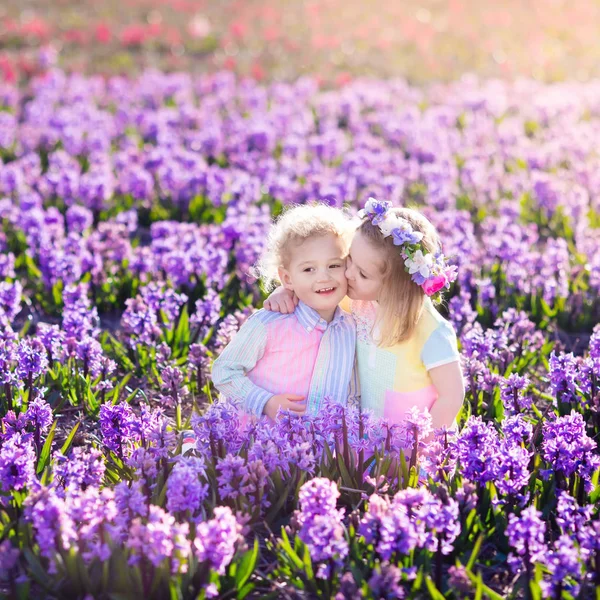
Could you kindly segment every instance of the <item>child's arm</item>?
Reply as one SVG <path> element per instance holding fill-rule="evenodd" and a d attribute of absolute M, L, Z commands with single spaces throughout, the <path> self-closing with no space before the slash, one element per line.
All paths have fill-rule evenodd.
<path fill-rule="evenodd" d="M 298 302 L 298 298 L 295 293 L 290 290 L 288 290 L 282 286 L 280 286 L 274 290 L 264 302 L 263 307 L 266 311 L 267 310 L 284 314 L 289 314 L 293 313 Z"/>
<path fill-rule="evenodd" d="M 442 427 L 451 428 L 461 408 L 465 394 L 463 377 L 460 362 L 460 355 L 458 350 L 456 334 L 451 324 L 444 320 L 438 326 L 430 336 L 424 346 L 421 355 L 423 361 L 433 384 L 436 389 L 438 396 L 430 411 L 434 429 Z"/>
<path fill-rule="evenodd" d="M 441 427 L 451 428 L 462 406 L 465 394 L 464 383 L 462 372 L 459 361 L 455 361 L 429 370 L 429 375 L 438 393 L 438 397 L 430 411 L 432 418 L 434 430 Z"/>
<path fill-rule="evenodd" d="M 264 355 L 267 339 L 267 331 L 265 325 L 254 315 L 244 324 L 236 335 L 215 361 L 212 368 L 212 376 L 213 382 L 219 391 L 227 398 L 240 403 L 244 406 L 245 410 L 257 416 L 265 414 L 271 418 L 275 417 L 279 408 L 303 413 L 305 409 L 304 405 L 299 402 L 303 397 L 290 394 L 282 394 L 276 395 L 254 384 L 246 375 Z"/>

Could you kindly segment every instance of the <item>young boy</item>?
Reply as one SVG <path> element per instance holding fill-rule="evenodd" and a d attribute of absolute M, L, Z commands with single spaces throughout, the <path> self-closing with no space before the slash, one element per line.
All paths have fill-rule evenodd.
<path fill-rule="evenodd" d="M 345 258 L 348 250 L 349 222 L 343 212 L 328 206 L 319 204 L 298 206 L 286 212 L 273 226 L 268 239 L 266 250 L 256 270 L 269 288 L 275 280 L 297 295 L 299 302 L 294 314 L 283 314 L 260 310 L 252 315 L 213 364 L 212 381 L 224 397 L 239 404 L 248 412 L 256 416 L 266 415 L 273 420 L 279 409 L 301 414 L 317 414 L 326 396 L 346 405 L 354 364 L 356 335 L 354 321 L 338 305 L 348 292 L 345 274 Z"/>

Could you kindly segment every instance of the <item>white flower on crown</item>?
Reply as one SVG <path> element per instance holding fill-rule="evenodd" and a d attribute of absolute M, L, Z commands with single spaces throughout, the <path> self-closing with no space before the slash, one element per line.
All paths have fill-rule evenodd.
<path fill-rule="evenodd" d="M 409 223 L 404 219 L 392 213 L 388 213 L 383 221 L 379 223 L 379 227 L 384 237 L 390 236 L 395 229 L 399 229 L 404 230 L 410 229 Z"/>
<path fill-rule="evenodd" d="M 428 278 L 430 276 L 434 261 L 433 260 L 433 255 L 429 253 L 424 256 L 421 250 L 418 250 L 413 254 L 412 259 L 408 258 L 405 260 L 405 264 L 409 269 L 409 274 L 413 274 L 419 272 L 424 278 Z"/>
<path fill-rule="evenodd" d="M 364 209 L 365 213 L 369 213 L 373 211 L 375 206 L 379 203 L 376 199 L 370 197 L 367 201 L 364 206 Z"/>

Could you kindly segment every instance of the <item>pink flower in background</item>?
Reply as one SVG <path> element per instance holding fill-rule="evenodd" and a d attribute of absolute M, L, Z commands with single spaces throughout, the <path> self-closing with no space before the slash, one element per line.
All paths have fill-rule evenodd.
<path fill-rule="evenodd" d="M 20 29 L 21 35 L 25 37 L 29 36 L 41 40 L 45 40 L 50 36 L 51 28 L 47 22 L 37 17 L 34 17 L 23 24 Z"/>
<path fill-rule="evenodd" d="M 187 30 L 190 36 L 194 38 L 204 38 L 212 32 L 212 26 L 209 20 L 206 16 L 200 14 L 196 14 L 192 19 L 188 25 Z"/>
<path fill-rule="evenodd" d="M 14 83 L 17 78 L 15 67 L 13 62 L 6 56 L 0 56 L 0 76 L 2 80 L 8 83 Z"/>
<path fill-rule="evenodd" d="M 341 72 L 336 78 L 336 84 L 341 87 L 351 82 L 352 80 L 352 76 L 350 73 L 346 72 Z"/>
<path fill-rule="evenodd" d="M 112 37 L 112 32 L 110 27 L 105 23 L 100 23 L 95 26 L 94 34 L 96 41 L 102 44 L 105 44 L 111 41 Z"/>
<path fill-rule="evenodd" d="M 147 39 L 147 35 L 145 26 L 137 24 L 135 24 L 125 28 L 121 33 L 120 38 L 121 43 L 126 46 L 135 46 L 142 45 Z"/>
<path fill-rule="evenodd" d="M 232 23 L 230 27 L 230 31 L 234 38 L 240 39 L 245 37 L 248 32 L 248 28 L 247 25 L 239 21 L 237 21 Z"/>
<path fill-rule="evenodd" d="M 251 73 L 253 78 L 260 81 L 263 80 L 266 76 L 266 72 L 265 70 L 260 63 L 254 63 L 251 68 Z"/>
<path fill-rule="evenodd" d="M 72 28 L 64 32 L 63 36 L 64 42 L 80 45 L 84 45 L 88 40 L 88 33 L 81 29 Z"/>

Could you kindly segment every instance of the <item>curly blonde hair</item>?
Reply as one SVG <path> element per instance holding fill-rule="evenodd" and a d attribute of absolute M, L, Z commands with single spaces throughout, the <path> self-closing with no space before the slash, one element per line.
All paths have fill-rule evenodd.
<path fill-rule="evenodd" d="M 278 269 L 289 265 L 292 251 L 310 237 L 332 234 L 343 240 L 344 256 L 347 254 L 354 229 L 349 216 L 345 211 L 322 203 L 312 203 L 303 205 L 294 205 L 287 208 L 272 226 L 268 236 L 265 250 L 253 270 L 255 276 L 261 280 L 266 290 L 270 290 L 279 283 Z"/>

